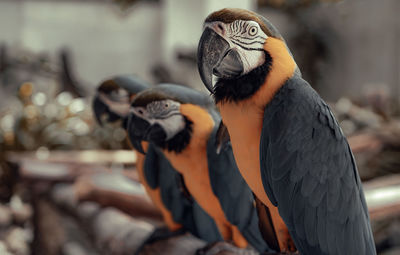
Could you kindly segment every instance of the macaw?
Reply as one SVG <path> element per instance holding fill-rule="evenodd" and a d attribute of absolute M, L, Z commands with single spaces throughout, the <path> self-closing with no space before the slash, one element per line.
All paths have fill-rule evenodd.
<path fill-rule="evenodd" d="M 265 229 L 273 227 L 280 251 L 293 251 L 297 249 L 302 254 L 376 254 L 368 213 L 361 182 L 352 152 L 344 135 L 329 107 L 304 79 L 289 49 L 278 30 L 265 17 L 250 11 L 239 9 L 223 9 L 210 14 L 205 20 L 198 48 L 198 69 L 203 82 L 213 96 L 221 115 L 232 145 L 235 158 L 242 175 L 259 201 L 262 223 Z M 269 236 L 268 240 L 274 240 L 269 230 L 263 236 Z"/>
<path fill-rule="evenodd" d="M 222 148 L 216 146 L 220 117 L 208 95 L 183 86 L 168 84 L 162 84 L 137 94 L 131 105 L 127 129 L 132 144 L 138 146 L 137 150 L 141 151 L 140 145 L 143 140 L 155 145 L 176 170 L 182 175 L 184 184 L 188 192 L 193 198 L 215 222 L 219 232 L 225 241 L 230 241 L 239 248 L 244 248 L 250 245 L 258 251 L 262 252 L 271 250 L 263 239 L 259 230 L 257 213 L 252 193 L 240 174 L 234 160 L 231 147 L 227 145 Z"/>
<path fill-rule="evenodd" d="M 183 184 L 181 175 L 175 170 L 164 156 L 156 150 L 155 146 L 142 141 L 140 145 L 140 152 L 136 151 L 137 159 L 136 165 L 139 179 L 146 191 L 152 201 L 161 212 L 164 220 L 167 226 L 167 230 L 163 228 L 157 229 L 144 243 L 138 250 L 139 251 L 146 244 L 175 235 L 181 234 L 187 231 L 195 236 L 208 242 L 214 242 L 221 241 L 222 237 L 219 233 L 217 227 L 212 219 L 188 194 Z M 149 85 L 134 76 L 123 75 L 113 77 L 102 82 L 99 86 L 93 102 L 93 110 L 99 123 L 103 123 L 104 115 L 108 117 L 107 122 L 114 122 L 121 120 L 125 128 L 131 100 L 140 92 L 150 87 Z M 138 147 L 137 143 L 134 147 Z"/>

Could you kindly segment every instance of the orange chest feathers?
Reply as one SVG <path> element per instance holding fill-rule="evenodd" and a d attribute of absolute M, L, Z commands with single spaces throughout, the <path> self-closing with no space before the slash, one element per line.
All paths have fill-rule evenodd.
<path fill-rule="evenodd" d="M 182 152 L 178 153 L 171 151 L 164 150 L 164 154 L 178 172 L 182 174 L 186 185 L 189 191 L 199 204 L 205 210 L 214 218 L 224 218 L 222 210 L 217 199 L 212 190 L 209 173 L 207 155 L 207 141 L 215 124 L 208 112 L 201 108 L 201 107 L 189 104 L 181 104 L 181 113 L 193 122 L 192 127 L 192 133 L 190 141 L 186 148 Z"/>
<path fill-rule="evenodd" d="M 256 108 L 245 104 L 226 103 L 218 105 L 225 125 L 227 126 L 236 162 L 243 177 L 252 190 L 256 195 L 264 204 L 269 205 L 271 204 L 264 190 L 261 177 L 259 144 L 260 144 L 263 116 L 263 114 Z"/>
<path fill-rule="evenodd" d="M 260 153 L 259 149 L 262 129 L 265 106 L 271 101 L 274 95 L 285 82 L 289 78 L 293 75 L 296 65 L 285 44 L 282 40 L 271 37 L 265 42 L 264 49 L 270 54 L 272 59 L 271 68 L 263 84 L 257 92 L 250 98 L 237 103 L 235 102 L 227 102 L 219 103 L 218 105 L 223 121 L 229 132 L 236 162 L 242 175 L 252 190 L 265 205 L 270 206 L 271 204 L 264 190 L 261 177 L 260 164 Z"/>
<path fill-rule="evenodd" d="M 246 247 L 248 243 L 239 231 L 237 227 L 231 224 L 226 217 L 219 200 L 212 190 L 209 171 L 209 165 L 207 154 L 207 142 L 215 124 L 213 119 L 207 111 L 198 106 L 184 103 L 181 107 L 181 113 L 193 122 L 191 140 L 185 149 L 179 153 L 171 152 L 164 150 L 164 154 L 178 172 L 182 174 L 186 186 L 189 192 L 197 202 L 213 219 L 221 234 L 225 240 L 232 240 L 238 247 Z"/>

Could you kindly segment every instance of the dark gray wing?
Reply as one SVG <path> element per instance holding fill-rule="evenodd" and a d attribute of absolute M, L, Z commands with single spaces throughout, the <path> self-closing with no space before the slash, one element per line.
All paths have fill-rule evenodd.
<path fill-rule="evenodd" d="M 302 254 L 376 254 L 367 208 L 360 180 L 352 154 L 346 139 L 328 106 L 311 87 L 308 83 L 300 77 L 294 77 L 285 84 L 266 108 L 264 116 L 260 147 L 261 172 L 266 193 L 272 202 L 278 206 L 279 211 L 287 226 L 297 247 Z"/>
<path fill-rule="evenodd" d="M 175 222 L 182 224 L 184 228 L 195 236 L 208 242 L 214 242 L 221 241 L 222 238 L 215 223 L 211 217 L 185 192 L 180 174 L 176 171 L 164 156 L 154 145 L 150 144 L 147 151 L 144 166 L 145 178 L 150 187 L 155 188 L 159 187 L 161 192 L 161 198 L 166 208 L 170 211 Z"/>
<path fill-rule="evenodd" d="M 241 175 L 235 161 L 230 143 L 228 143 L 218 154 L 216 145 L 218 125 L 217 124 L 211 135 L 207 145 L 207 151 L 210 179 L 213 191 L 218 198 L 227 218 L 232 224 L 237 226 L 240 231 L 249 243 L 260 252 L 271 251 L 262 236 L 258 226 L 258 220 L 257 211 L 254 204 L 253 194 Z"/>
<path fill-rule="evenodd" d="M 117 75 L 110 79 L 113 80 L 115 84 L 129 92 L 131 94 L 136 94 L 149 88 L 150 84 L 142 80 L 138 77 L 134 75 Z"/>

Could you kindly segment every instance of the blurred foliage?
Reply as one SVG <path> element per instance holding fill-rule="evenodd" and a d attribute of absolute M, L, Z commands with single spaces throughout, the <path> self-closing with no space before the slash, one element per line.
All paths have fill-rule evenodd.
<path fill-rule="evenodd" d="M 44 92 L 35 92 L 33 83 L 25 83 L 20 87 L 16 99 L 11 106 L 4 109 L 0 115 L 0 143 L 4 150 L 38 150 L 38 153 L 48 150 L 59 149 L 91 149 L 108 148 L 117 149 L 123 147 L 122 143 L 125 137 L 124 131 L 118 126 L 113 127 L 111 126 L 99 127 L 93 118 L 89 100 L 84 98 L 74 98 L 70 92 L 61 92 L 54 97 Z"/>
<path fill-rule="evenodd" d="M 0 202 L 8 202 L 15 190 L 16 173 L 5 162 L 5 155 L 7 151 L 36 151 L 37 159 L 45 159 L 49 154 L 50 150 L 110 149 L 128 148 L 125 139 L 125 132 L 121 127 L 121 123 L 107 124 L 102 127 L 97 124 L 92 114 L 90 97 L 79 97 L 77 92 L 81 91 L 82 84 L 78 82 L 72 71 L 73 69 L 65 50 L 61 51 L 60 57 L 53 59 L 45 54 L 36 54 L 15 48 L 9 49 L 3 45 L 0 49 Z"/>
<path fill-rule="evenodd" d="M 78 82 L 71 82 L 76 79 L 72 72 L 71 63 L 65 65 L 66 51 L 61 52 L 61 61 L 57 62 L 41 54 L 36 55 L 22 50 L 14 50 L 6 54 L 3 46 L 3 59 L 0 71 L 0 89 L 2 98 L 0 108 L 0 147 L 2 152 L 9 150 L 16 150 L 20 151 L 41 149 L 43 151 L 57 149 L 117 149 L 125 147 L 125 134 L 118 124 L 101 127 L 95 122 L 91 109 L 91 99 L 77 96 L 74 92 Z"/>

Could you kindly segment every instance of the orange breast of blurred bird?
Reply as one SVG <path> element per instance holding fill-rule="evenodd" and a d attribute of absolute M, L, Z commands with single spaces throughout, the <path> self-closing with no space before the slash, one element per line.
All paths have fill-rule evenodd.
<path fill-rule="evenodd" d="M 193 130 L 190 142 L 186 148 L 180 153 L 171 152 L 164 150 L 165 155 L 177 171 L 183 175 L 184 181 L 190 193 L 198 203 L 214 220 L 221 234 L 225 240 L 233 240 L 236 245 L 240 247 L 246 247 L 248 243 L 239 232 L 236 226 L 234 226 L 227 220 L 220 203 L 213 191 L 211 186 L 207 156 L 207 142 L 215 124 L 212 118 L 208 112 L 199 106 L 188 104 L 181 104 L 181 113 L 194 123 L 192 126 Z"/>

